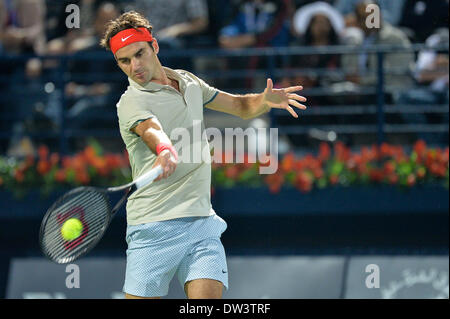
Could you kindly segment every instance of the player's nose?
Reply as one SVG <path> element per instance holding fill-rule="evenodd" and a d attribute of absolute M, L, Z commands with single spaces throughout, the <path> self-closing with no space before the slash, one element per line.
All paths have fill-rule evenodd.
<path fill-rule="evenodd" d="M 140 63 L 139 63 L 138 59 L 132 58 L 131 61 L 132 70 L 133 72 L 137 71 L 140 67 Z"/>

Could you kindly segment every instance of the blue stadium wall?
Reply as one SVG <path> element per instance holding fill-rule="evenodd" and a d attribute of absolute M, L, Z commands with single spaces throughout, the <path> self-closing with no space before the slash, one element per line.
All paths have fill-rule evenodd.
<path fill-rule="evenodd" d="M 448 256 L 449 236 L 449 193 L 447 188 L 438 185 L 408 189 L 392 187 L 332 188 L 313 191 L 307 194 L 303 194 L 294 189 L 282 189 L 279 194 L 274 195 L 263 189 L 234 188 L 230 189 L 217 189 L 212 199 L 214 209 L 229 225 L 221 237 L 229 257 L 274 256 L 323 256 L 390 255 L 394 256 L 431 255 Z M 8 278 L 14 258 L 42 258 L 38 244 L 38 234 L 41 218 L 52 203 L 61 193 L 55 193 L 44 199 L 37 190 L 18 201 L 11 193 L 3 191 L 0 195 L 1 208 L 0 215 L 0 297 L 5 297 Z M 95 258 L 124 258 L 126 249 L 125 236 L 126 221 L 124 207 L 114 219 L 105 236 L 97 247 L 87 256 Z M 120 198 L 119 194 L 111 198 L 114 202 Z"/>

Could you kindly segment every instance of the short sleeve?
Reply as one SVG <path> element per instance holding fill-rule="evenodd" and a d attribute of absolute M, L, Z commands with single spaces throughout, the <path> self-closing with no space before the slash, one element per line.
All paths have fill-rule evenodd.
<path fill-rule="evenodd" d="M 186 71 L 186 73 L 196 81 L 198 82 L 201 90 L 202 91 L 203 105 L 205 105 L 211 102 L 216 97 L 219 92 L 219 90 L 209 85 L 204 81 L 195 75 L 191 73 Z"/>
<path fill-rule="evenodd" d="M 118 109 L 118 115 L 120 127 L 122 129 L 125 131 L 130 131 L 139 124 L 139 123 L 155 116 L 150 110 L 150 106 L 145 103 L 139 103 L 135 99 L 128 97 L 122 97 L 117 105 Z"/>

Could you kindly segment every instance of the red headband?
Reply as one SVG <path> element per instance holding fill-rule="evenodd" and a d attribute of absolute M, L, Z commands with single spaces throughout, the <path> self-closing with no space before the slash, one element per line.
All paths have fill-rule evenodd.
<path fill-rule="evenodd" d="M 115 54 L 117 50 L 132 43 L 142 41 L 151 42 L 153 39 L 151 34 L 147 28 L 141 27 L 137 30 L 132 28 L 121 31 L 114 36 L 110 40 L 110 47 L 113 54 Z"/>

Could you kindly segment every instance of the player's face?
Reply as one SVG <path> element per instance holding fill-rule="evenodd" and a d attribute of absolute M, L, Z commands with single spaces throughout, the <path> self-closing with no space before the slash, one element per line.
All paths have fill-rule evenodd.
<path fill-rule="evenodd" d="M 127 76 L 140 85 L 145 85 L 152 79 L 156 69 L 157 63 L 156 52 L 151 48 L 147 42 L 135 42 L 117 50 L 115 55 L 118 65 Z"/>

